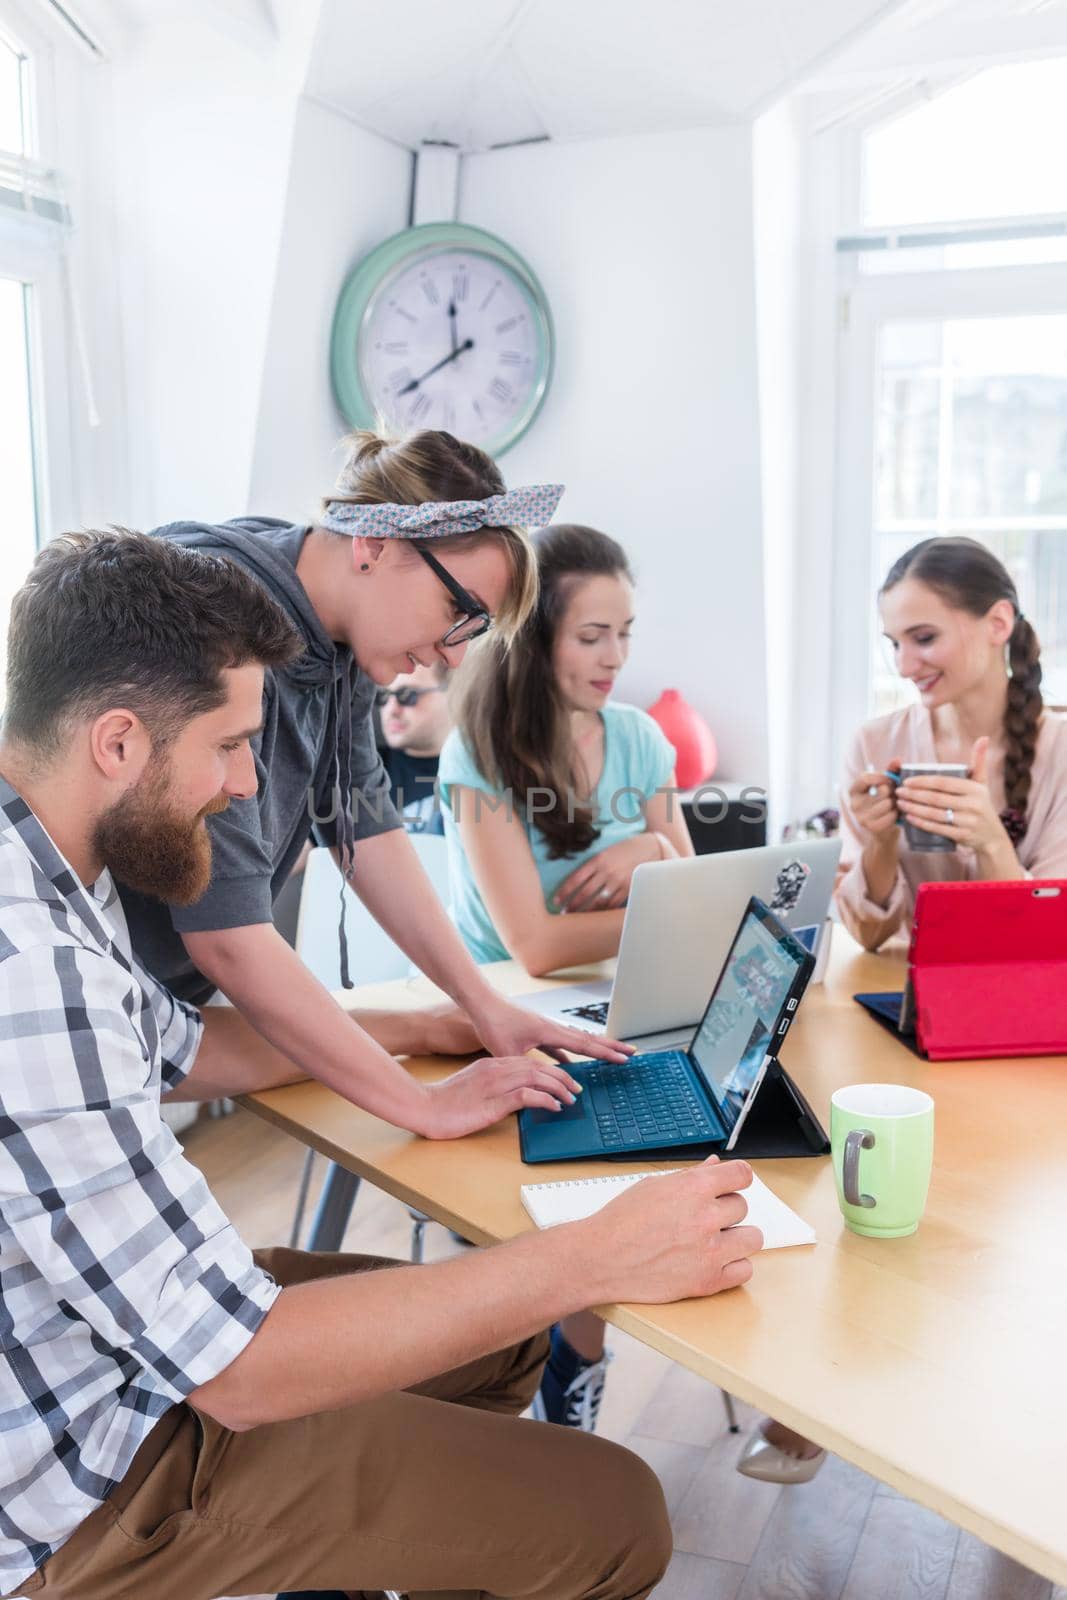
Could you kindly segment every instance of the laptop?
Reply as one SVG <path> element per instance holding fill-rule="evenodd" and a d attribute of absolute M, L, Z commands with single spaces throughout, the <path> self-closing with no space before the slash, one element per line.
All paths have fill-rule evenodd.
<path fill-rule="evenodd" d="M 1067 1053 L 1067 880 L 1015 880 L 1003 882 L 923 883 L 918 887 L 908 961 L 908 978 L 904 992 L 857 994 L 854 998 L 918 1054 L 934 1060 L 972 1059 Z"/>
<path fill-rule="evenodd" d="M 518 1114 L 522 1160 L 533 1163 L 601 1156 L 699 1156 L 711 1151 L 733 1151 L 765 1076 L 791 1023 L 814 966 L 814 958 L 757 898 L 751 898 L 739 922 L 707 1007 L 687 1046 L 640 1053 L 621 1065 L 586 1060 L 568 1066 L 585 1090 L 575 1103 L 557 1112 L 529 1108 Z"/>
<path fill-rule="evenodd" d="M 721 968 L 742 913 L 752 896 L 760 898 L 783 926 L 814 955 L 828 913 L 841 847 L 840 839 L 815 839 L 717 854 L 642 864 L 633 874 L 614 977 L 513 997 L 526 1008 L 566 1023 L 623 1040 L 639 1040 L 647 1048 L 687 1041 L 706 1004 L 708 992 Z"/>

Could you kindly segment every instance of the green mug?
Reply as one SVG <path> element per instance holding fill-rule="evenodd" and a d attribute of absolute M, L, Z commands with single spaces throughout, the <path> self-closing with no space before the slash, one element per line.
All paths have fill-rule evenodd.
<path fill-rule="evenodd" d="M 935 1102 L 924 1091 L 893 1084 L 860 1084 L 835 1091 L 831 1101 L 831 1153 L 839 1204 L 847 1227 L 858 1234 L 889 1239 L 914 1234 L 925 1207 L 932 1165 Z"/>

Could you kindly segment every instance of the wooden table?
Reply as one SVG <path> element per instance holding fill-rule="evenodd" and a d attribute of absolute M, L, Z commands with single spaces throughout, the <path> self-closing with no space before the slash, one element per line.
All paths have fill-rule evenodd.
<path fill-rule="evenodd" d="M 917 1235 L 884 1242 L 851 1234 L 841 1225 L 828 1159 L 757 1162 L 759 1174 L 818 1231 L 818 1246 L 768 1253 L 743 1291 L 662 1307 L 623 1305 L 604 1308 L 605 1319 L 786 1423 L 1054 1581 L 1067 1584 L 1067 1157 L 1062 1148 L 1067 1118 L 1067 1058 L 932 1064 L 917 1059 L 851 1001 L 852 992 L 900 987 L 901 954 L 866 955 L 837 928 L 827 983 L 810 988 L 783 1050 L 783 1060 L 828 1127 L 830 1094 L 845 1083 L 887 1081 L 924 1087 L 936 1101 L 935 1165 L 928 1209 Z M 483 1244 L 507 1239 L 532 1226 L 519 1201 L 519 1183 L 592 1174 L 604 1166 L 590 1161 L 534 1170 L 521 1164 L 514 1120 L 456 1143 L 432 1143 L 398 1131 L 312 1082 L 248 1098 L 250 1109 L 374 1184 Z M 420 981 L 358 991 L 364 1005 L 420 1003 L 434 992 Z M 487 970 L 508 993 L 540 986 L 509 963 Z M 430 1079 L 449 1070 L 444 1063 L 416 1061 L 411 1070 Z"/>

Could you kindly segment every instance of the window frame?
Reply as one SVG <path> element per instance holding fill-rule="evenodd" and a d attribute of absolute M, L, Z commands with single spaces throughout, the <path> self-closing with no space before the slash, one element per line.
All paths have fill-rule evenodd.
<path fill-rule="evenodd" d="M 62 258 L 51 248 L 34 248 L 28 241 L 16 242 L 0 233 L 0 276 L 21 282 L 28 290 L 26 323 L 30 379 L 30 405 L 34 458 L 33 463 L 38 543 L 50 529 L 71 525 L 78 520 L 71 427 L 67 349 L 63 331 L 66 319 L 66 291 Z M 53 462 L 66 463 L 63 473 L 51 470 Z"/>
<path fill-rule="evenodd" d="M 871 641 L 877 587 L 883 575 L 874 570 L 874 494 L 877 430 L 877 354 L 881 329 L 887 322 L 1067 314 L 1067 263 L 871 276 L 857 273 L 854 264 L 843 273 L 837 356 L 837 457 L 834 552 L 835 584 L 832 658 L 833 706 L 833 745 L 839 764 L 853 731 L 871 717 Z"/>
<path fill-rule="evenodd" d="M 34 478 L 38 543 L 62 527 L 79 523 L 80 480 L 72 414 L 77 389 L 71 331 L 67 228 L 14 212 L 0 217 L 0 276 L 16 279 L 28 287 L 27 323 Z M 25 57 L 22 116 L 26 143 L 25 160 L 40 167 L 62 170 L 59 145 L 56 50 L 67 47 L 24 0 L 0 0 L 0 31 L 8 43 Z"/>
<path fill-rule="evenodd" d="M 34 11 L 20 0 L 0 0 L 0 35 L 8 45 L 25 58 L 22 87 L 22 118 L 25 148 L 23 154 L 29 160 L 51 165 L 57 165 L 58 118 L 55 113 L 54 39 Z"/>

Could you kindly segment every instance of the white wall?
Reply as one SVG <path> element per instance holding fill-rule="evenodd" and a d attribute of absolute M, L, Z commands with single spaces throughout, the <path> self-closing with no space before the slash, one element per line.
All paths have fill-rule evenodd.
<path fill-rule="evenodd" d="M 749 128 L 731 128 L 525 147 L 465 158 L 461 178 L 460 219 L 500 234 L 523 253 L 544 283 L 557 325 L 558 364 L 552 391 L 533 430 L 502 461 L 509 483 L 559 479 L 568 485 L 560 517 L 592 523 L 621 538 L 637 569 L 640 587 L 637 635 L 621 692 L 646 707 L 664 687 L 677 687 L 707 716 L 720 745 L 720 776 L 754 784 L 768 781 L 757 359 L 752 211 L 752 142 Z"/>
<path fill-rule="evenodd" d="M 303 42 L 292 34 L 225 33 L 191 10 L 154 20 L 125 39 L 113 66 L 119 159 L 116 175 L 117 247 L 129 425 L 129 493 L 121 517 L 143 527 L 184 516 L 219 519 L 246 511 L 279 243 L 282 235 L 291 142 L 304 56 Z"/>
<path fill-rule="evenodd" d="M 796 647 L 795 602 L 798 563 L 797 554 L 801 388 L 799 360 L 802 322 L 797 267 L 802 214 L 802 140 L 793 103 L 786 101 L 758 119 L 753 129 L 757 320 L 761 438 L 761 474 L 764 527 L 764 595 L 767 659 L 770 794 L 769 838 L 777 840 L 785 823 L 792 820 L 794 735 L 799 696 L 793 667 Z"/>
<path fill-rule="evenodd" d="M 299 519 L 313 514 L 318 498 L 331 486 L 338 464 L 334 448 L 347 427 L 334 402 L 329 381 L 329 339 L 335 303 L 347 273 L 365 253 L 407 223 L 413 157 L 409 151 L 369 133 L 330 110 L 305 100 L 297 112 L 276 275 L 268 323 L 248 506 L 253 512 Z"/>
<path fill-rule="evenodd" d="M 781 103 L 754 124 L 754 177 L 758 346 L 759 350 L 770 754 L 770 837 L 779 837 L 781 827 L 836 803 L 839 758 L 833 735 L 835 642 L 842 626 L 834 588 L 835 425 L 837 270 L 833 246 L 839 185 L 835 138 L 814 133 L 811 101 L 796 97 Z"/>

